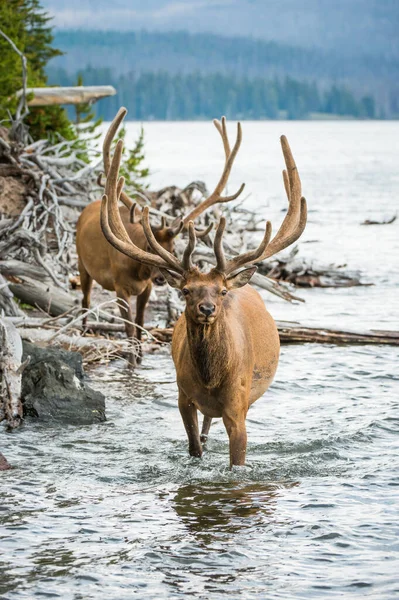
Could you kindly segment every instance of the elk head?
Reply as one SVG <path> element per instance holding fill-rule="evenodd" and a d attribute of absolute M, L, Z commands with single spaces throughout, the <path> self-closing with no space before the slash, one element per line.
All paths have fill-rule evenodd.
<path fill-rule="evenodd" d="M 271 224 L 267 221 L 263 239 L 257 248 L 227 260 L 224 253 L 222 241 L 225 228 L 225 219 L 221 217 L 214 241 L 214 252 L 217 264 L 209 273 L 201 273 L 191 260 L 196 244 L 196 232 L 192 221 L 188 223 L 189 240 L 181 262 L 158 242 L 149 222 L 149 210 L 147 206 L 143 211 L 142 222 L 145 235 L 152 252 L 146 252 L 134 245 L 127 234 L 120 217 L 117 204 L 124 184 L 123 176 L 118 180 L 119 168 L 122 150 L 122 141 L 118 142 L 112 162 L 102 203 L 101 216 L 101 224 L 105 237 L 117 249 L 135 260 L 158 268 L 171 286 L 180 289 L 186 301 L 186 315 L 198 324 L 211 325 L 222 312 L 224 304 L 230 301 L 229 292 L 248 283 L 256 270 L 254 263 L 263 261 L 292 244 L 299 238 L 305 228 L 307 216 L 306 201 L 301 194 L 301 184 L 298 172 L 286 136 L 281 136 L 281 142 L 286 168 L 283 172 L 283 179 L 289 205 L 286 215 L 275 237 L 271 241 Z"/>

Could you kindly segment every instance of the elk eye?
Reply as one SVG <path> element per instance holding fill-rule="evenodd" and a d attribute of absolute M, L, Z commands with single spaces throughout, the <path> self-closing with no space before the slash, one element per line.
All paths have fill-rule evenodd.
<path fill-rule="evenodd" d="M 188 288 L 184 288 L 183 287 L 182 292 L 186 297 L 189 293 L 189 292 Z"/>
<path fill-rule="evenodd" d="M 221 292 L 222 296 L 225 296 L 227 293 L 227 289 L 223 289 Z"/>

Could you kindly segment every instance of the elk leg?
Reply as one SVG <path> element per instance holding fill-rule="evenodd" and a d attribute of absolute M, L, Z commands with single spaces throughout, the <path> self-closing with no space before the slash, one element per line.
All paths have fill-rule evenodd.
<path fill-rule="evenodd" d="M 91 292 L 93 281 L 93 279 L 88 273 L 82 263 L 79 259 L 78 269 L 79 268 L 81 287 L 83 293 L 82 306 L 83 309 L 88 309 L 90 306 L 90 300 Z M 82 320 L 82 323 L 85 328 L 87 319 L 87 313 Z"/>
<path fill-rule="evenodd" d="M 199 434 L 197 410 L 184 393 L 179 389 L 179 395 L 178 404 L 180 412 L 186 431 L 189 443 L 189 452 L 190 456 L 201 457 L 203 452 Z"/>
<path fill-rule="evenodd" d="M 135 328 L 133 322 L 133 316 L 130 301 L 130 296 L 122 289 L 118 288 L 116 291 L 117 294 L 118 304 L 122 318 L 125 320 L 125 329 L 127 337 L 131 340 L 133 346 L 132 350 L 129 355 L 129 365 L 135 368 L 136 364 L 136 347 Z"/>
<path fill-rule="evenodd" d="M 212 418 L 205 416 L 204 417 L 203 422 L 200 439 L 202 444 L 205 444 L 207 440 L 210 428 L 212 422 Z"/>
<path fill-rule="evenodd" d="M 141 362 L 142 356 L 141 338 L 142 336 L 142 328 L 144 324 L 144 316 L 145 310 L 152 288 L 152 283 L 150 282 L 143 292 L 137 296 L 136 305 L 136 317 L 135 322 L 138 327 L 136 327 L 136 337 L 139 343 L 138 353 L 139 352 L 138 358 L 138 362 Z"/>
<path fill-rule="evenodd" d="M 223 421 L 229 437 L 230 455 L 230 468 L 235 465 L 245 465 L 247 438 L 245 419 L 245 413 L 240 411 L 233 414 L 226 412 L 223 415 Z"/>

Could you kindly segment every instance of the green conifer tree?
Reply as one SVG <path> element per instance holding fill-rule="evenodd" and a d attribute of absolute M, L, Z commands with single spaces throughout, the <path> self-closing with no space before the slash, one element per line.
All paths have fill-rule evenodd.
<path fill-rule="evenodd" d="M 26 57 L 27 61 L 27 83 L 29 87 L 38 87 L 46 85 L 47 81 L 45 67 L 50 59 L 62 53 L 58 50 L 52 47 L 53 37 L 48 15 L 43 11 L 39 0 L 0 0 L 0 28 Z M 0 36 L 0 52 L 2 67 L 0 71 L 0 120 L 7 121 L 9 113 L 14 114 L 18 101 L 15 95 L 18 90 L 22 88 L 22 67 L 20 58 L 4 38 Z M 31 108 L 25 123 L 29 126 L 30 135 L 35 139 L 50 137 L 58 133 L 66 139 L 73 139 L 76 135 L 64 109 L 58 106 Z"/>

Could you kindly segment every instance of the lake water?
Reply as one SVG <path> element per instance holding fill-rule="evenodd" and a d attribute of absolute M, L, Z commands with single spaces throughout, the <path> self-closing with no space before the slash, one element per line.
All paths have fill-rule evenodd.
<path fill-rule="evenodd" d="M 399 452 L 398 348 L 379 346 L 349 347 L 299 345 L 283 347 L 276 379 L 269 391 L 251 409 L 247 418 L 248 440 L 247 466 L 229 472 L 227 435 L 220 420 L 212 426 L 207 451 L 202 460 L 188 458 L 186 438 L 177 407 L 174 369 L 169 354 L 146 356 L 142 367 L 132 374 L 117 364 L 92 374 L 92 383 L 107 394 L 107 423 L 90 427 L 47 427 L 29 422 L 16 434 L 1 433 L 1 449 L 16 469 L 0 474 L 0 599 L 41 598 L 114 600 L 193 597 L 262 599 L 313 598 L 367 598 L 391 600 L 399 596 Z M 285 199 L 281 177 L 283 163 L 278 137 L 286 133 L 296 158 L 310 212 L 299 254 L 320 263 L 347 264 L 375 286 L 333 290 L 300 290 L 307 303 L 291 305 L 267 294 L 263 296 L 274 318 L 358 329 L 398 329 L 399 221 L 387 226 L 360 226 L 362 220 L 388 218 L 397 211 L 399 191 L 399 122 L 252 122 L 243 124 L 244 139 L 230 183 L 230 191 L 245 180 L 248 204 L 275 224 L 281 222 Z M 217 133 L 209 123 L 145 123 L 147 163 L 153 168 L 152 188 L 174 183 L 183 186 L 195 179 L 204 179 L 210 188 L 219 176 L 223 155 Z M 136 138 L 139 125 L 128 124 L 128 139 Z"/>

